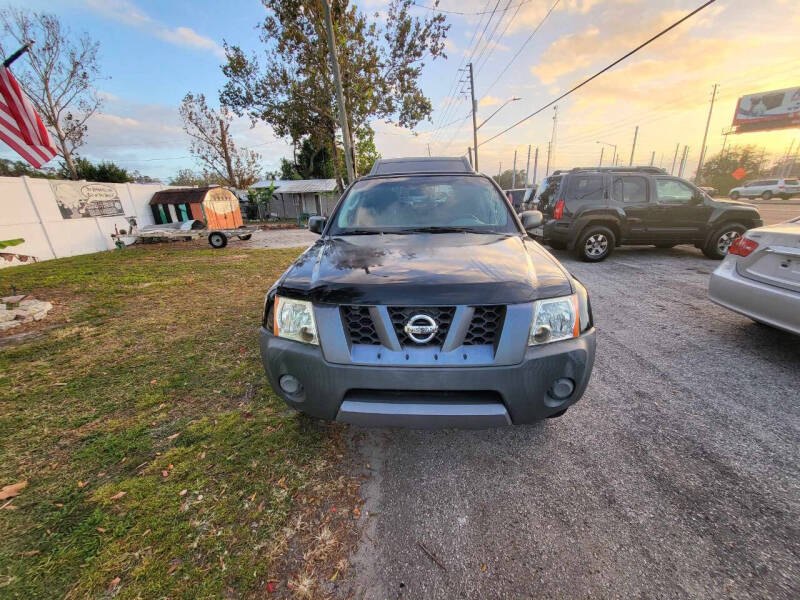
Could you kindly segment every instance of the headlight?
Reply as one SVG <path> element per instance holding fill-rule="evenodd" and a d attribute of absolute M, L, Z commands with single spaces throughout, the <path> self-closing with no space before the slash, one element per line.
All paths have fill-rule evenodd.
<path fill-rule="evenodd" d="M 319 344 L 317 334 L 312 305 L 310 302 L 276 296 L 274 306 L 274 318 L 273 331 L 276 336 L 312 344 Z"/>
<path fill-rule="evenodd" d="M 529 345 L 538 345 L 571 338 L 578 337 L 580 333 L 580 325 L 577 293 L 569 296 L 539 300 L 534 303 L 533 318 L 529 338 Z"/>

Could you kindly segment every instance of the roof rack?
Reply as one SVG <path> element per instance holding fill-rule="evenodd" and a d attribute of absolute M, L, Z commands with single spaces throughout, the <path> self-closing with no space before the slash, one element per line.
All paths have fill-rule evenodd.
<path fill-rule="evenodd" d="M 377 159 L 368 175 L 372 176 L 402 174 L 441 173 L 475 173 L 466 157 L 410 157 L 406 158 Z"/>
<path fill-rule="evenodd" d="M 667 174 L 667 171 L 663 168 L 651 166 L 616 166 L 612 167 L 577 167 L 567 170 L 562 170 L 554 171 L 553 174 L 559 174 L 569 172 L 594 171 L 597 172 L 633 172 L 659 174 Z"/>

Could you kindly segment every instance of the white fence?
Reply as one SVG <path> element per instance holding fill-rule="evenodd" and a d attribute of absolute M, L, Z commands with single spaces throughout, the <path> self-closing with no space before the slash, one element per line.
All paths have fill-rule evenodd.
<path fill-rule="evenodd" d="M 98 184 L 109 193 L 111 187 L 117 191 L 115 201 L 122 205 L 122 215 L 69 218 L 64 216 L 55 192 L 59 184 L 67 182 L 25 177 L 0 177 L 0 240 L 23 238 L 25 243 L 0 250 L 4 254 L 32 256 L 38 261 L 114 249 L 114 244 L 110 235 L 115 232 L 115 226 L 120 229 L 128 229 L 129 225 L 125 217 L 136 217 L 139 227 L 155 223 L 148 203 L 155 192 L 168 187 L 156 184 Z M 0 267 L 19 263 L 6 256 L 7 260 L 0 260 Z M 88 185 L 92 182 L 72 182 L 71 185 Z"/>

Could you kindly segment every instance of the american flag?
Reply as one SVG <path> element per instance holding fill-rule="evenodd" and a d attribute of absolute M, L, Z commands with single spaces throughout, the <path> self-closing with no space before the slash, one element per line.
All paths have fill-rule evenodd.
<path fill-rule="evenodd" d="M 19 85 L 9 69 L 0 63 L 0 138 L 4 141 L 23 158 L 35 168 L 40 168 L 54 157 L 57 152 L 41 119 L 21 90 Z"/>

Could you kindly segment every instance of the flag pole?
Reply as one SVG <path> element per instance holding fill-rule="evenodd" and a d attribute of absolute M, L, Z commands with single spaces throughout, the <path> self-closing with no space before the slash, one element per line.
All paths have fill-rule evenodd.
<path fill-rule="evenodd" d="M 33 40 L 27 42 L 20 48 L 6 59 L 3 63 L 3 66 L 7 68 L 15 61 L 27 51 L 28 51 L 33 44 L 35 44 Z"/>

